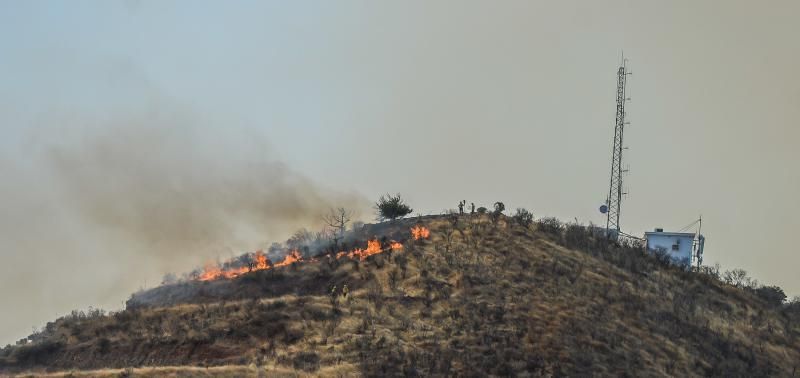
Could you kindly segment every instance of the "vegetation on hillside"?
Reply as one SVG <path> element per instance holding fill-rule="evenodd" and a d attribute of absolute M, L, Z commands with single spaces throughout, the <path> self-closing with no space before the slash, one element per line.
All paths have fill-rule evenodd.
<path fill-rule="evenodd" d="M 495 212 L 463 216 L 453 215 L 395 221 L 390 224 L 366 226 L 362 232 L 394 237 L 419 224 L 431 230 L 430 239 L 405 239 L 402 250 L 391 250 L 359 260 L 324 259 L 316 263 L 248 273 L 234 279 L 167 285 L 150 293 L 152 300 L 109 315 L 100 311 L 76 312 L 48 324 L 25 345 L 9 346 L 0 351 L 0 366 L 8 371 L 43 368 L 58 369 L 129 368 L 143 366 L 250 366 L 275 373 L 292 371 L 304 374 L 426 375 L 513 375 L 523 373 L 548 376 L 633 375 L 645 371 L 652 375 L 697 376 L 791 376 L 800 373 L 800 302 L 786 302 L 782 289 L 755 284 L 743 271 L 720 272 L 715 266 L 691 270 L 671 264 L 667 257 L 646 253 L 636 242 L 609 242 L 593 228 L 546 218 L 535 221 L 524 208 L 507 218 L 495 205 Z"/>
<path fill-rule="evenodd" d="M 393 220 L 404 217 L 412 212 L 414 210 L 403 201 L 399 193 L 393 196 L 388 194 L 385 196 L 381 196 L 375 205 L 379 219 L 384 220 Z"/>

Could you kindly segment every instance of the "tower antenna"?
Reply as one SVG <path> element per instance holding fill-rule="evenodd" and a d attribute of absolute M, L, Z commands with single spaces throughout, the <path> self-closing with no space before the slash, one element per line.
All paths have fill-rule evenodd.
<path fill-rule="evenodd" d="M 697 233 L 696 260 L 698 270 L 702 265 L 703 259 L 703 255 L 704 243 L 705 237 L 701 234 L 702 228 L 702 213 L 698 220 L 699 224 Z"/>
<path fill-rule="evenodd" d="M 610 184 L 608 196 L 606 201 L 607 207 L 607 223 L 606 230 L 607 236 L 616 239 L 620 232 L 620 222 L 621 206 L 623 194 L 628 194 L 623 192 L 623 173 L 628 171 L 622 167 L 624 146 L 623 141 L 624 128 L 627 123 L 625 119 L 626 114 L 625 110 L 626 96 L 626 84 L 627 76 L 631 74 L 626 68 L 626 60 L 623 52 L 621 64 L 617 72 L 617 94 L 616 119 L 612 155 Z"/>

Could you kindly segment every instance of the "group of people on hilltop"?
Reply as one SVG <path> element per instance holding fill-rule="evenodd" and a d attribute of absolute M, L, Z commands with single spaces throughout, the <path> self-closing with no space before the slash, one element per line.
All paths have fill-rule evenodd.
<path fill-rule="evenodd" d="M 464 213 L 464 209 L 466 205 L 466 200 L 463 200 L 459 202 L 458 206 L 460 215 L 463 215 Z M 471 202 L 470 204 L 471 208 L 470 210 L 470 214 L 474 214 L 475 212 L 475 206 L 474 202 Z"/>

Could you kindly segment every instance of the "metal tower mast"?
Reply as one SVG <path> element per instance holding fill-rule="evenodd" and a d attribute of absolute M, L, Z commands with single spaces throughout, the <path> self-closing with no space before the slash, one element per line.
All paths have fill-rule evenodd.
<path fill-rule="evenodd" d="M 623 194 L 623 173 L 627 171 L 622 167 L 624 146 L 623 143 L 623 134 L 626 123 L 625 118 L 625 102 L 630 99 L 625 98 L 626 82 L 627 77 L 630 73 L 626 71 L 626 61 L 623 56 L 621 65 L 618 69 L 616 120 L 612 157 L 611 172 L 609 193 L 606 202 L 608 207 L 607 216 L 607 232 L 609 236 L 616 237 L 620 231 L 620 219 L 621 205 Z"/>

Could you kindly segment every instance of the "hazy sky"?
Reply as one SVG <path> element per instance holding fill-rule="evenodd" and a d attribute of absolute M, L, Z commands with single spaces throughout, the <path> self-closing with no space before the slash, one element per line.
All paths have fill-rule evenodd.
<path fill-rule="evenodd" d="M 800 279 L 794 234 L 800 227 L 800 171 L 796 166 L 800 136 L 800 27 L 797 1 L 585 1 L 581 2 L 367 1 L 270 2 L 258 1 L 0 1 L 0 344 L 11 342 L 74 308 L 97 306 L 116 310 L 134 289 L 155 285 L 166 271 L 188 271 L 207 259 L 261 247 L 301 226 L 318 224 L 319 207 L 348 205 L 369 219 L 369 201 L 386 192 L 401 192 L 419 213 L 437 213 L 463 199 L 484 206 L 501 199 L 509 209 L 526 206 L 538 216 L 602 223 L 597 209 L 607 195 L 614 119 L 616 71 L 622 49 L 631 62 L 629 126 L 626 132 L 629 195 L 623 203 L 622 229 L 635 235 L 659 226 L 673 231 L 703 215 L 707 263 L 744 268 L 763 283 L 780 285 L 791 295 L 800 295 Z"/>

